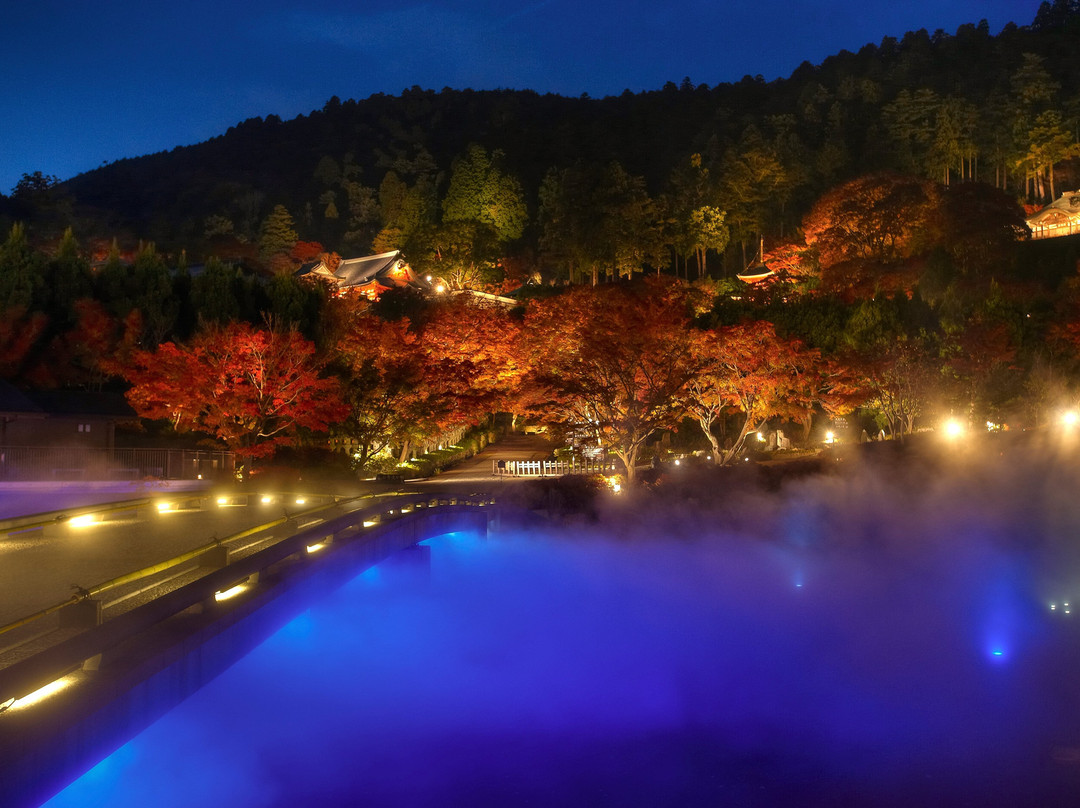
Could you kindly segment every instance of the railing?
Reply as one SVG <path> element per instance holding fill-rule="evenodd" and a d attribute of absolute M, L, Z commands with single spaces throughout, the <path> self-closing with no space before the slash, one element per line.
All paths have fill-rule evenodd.
<path fill-rule="evenodd" d="M 0 714 L 15 701 L 67 672 L 81 667 L 130 637 L 194 606 L 211 601 L 238 582 L 259 580 L 261 573 L 290 558 L 315 558 L 314 552 L 323 546 L 342 541 L 353 543 L 366 537 L 369 531 L 374 541 L 381 529 L 409 514 L 422 513 L 445 506 L 469 506 L 480 509 L 495 502 L 488 495 L 455 496 L 404 495 L 382 501 L 367 508 L 342 515 L 284 538 L 270 546 L 235 561 L 230 561 L 197 580 L 103 623 L 88 628 L 75 636 L 0 671 Z M 133 576 L 125 576 L 82 591 L 71 600 L 29 617 L 34 620 L 44 614 L 80 602 L 91 603 L 91 594 L 99 594 L 131 580 Z M 171 561 L 132 575 L 142 577 L 170 565 Z M 180 561 L 190 560 L 192 553 L 186 553 Z"/>
<path fill-rule="evenodd" d="M 234 454 L 228 451 L 135 448 L 94 449 L 90 447 L 0 447 L 0 481 L 88 481 L 162 479 L 209 479 L 231 476 L 234 472 Z"/>
<path fill-rule="evenodd" d="M 519 477 L 547 477 L 583 474 L 603 474 L 611 470 L 611 463 L 596 459 L 575 459 L 567 461 L 560 460 L 550 461 L 524 461 L 520 460 L 498 461 L 493 461 L 493 472 L 496 476 Z"/>
<path fill-rule="evenodd" d="M 78 591 L 68 599 L 0 627 L 0 635 L 25 626 L 82 601 L 95 598 L 120 586 L 153 576 L 205 556 L 217 549 L 226 548 L 232 543 L 302 517 L 307 517 L 363 497 L 338 498 L 332 497 L 330 502 L 282 516 L 209 543 L 170 559 L 87 588 L 75 587 Z M 100 505 L 41 515 L 0 520 L 0 534 L 18 534 L 62 524 L 83 517 L 97 518 L 120 512 L 138 512 L 158 503 L 167 503 L 165 499 L 153 500 L 148 498 Z M 198 505 L 216 497 L 206 496 L 185 496 L 170 504 Z M 231 496 L 232 500 L 253 498 L 254 495 Z M 161 510 L 155 506 L 152 510 Z"/>

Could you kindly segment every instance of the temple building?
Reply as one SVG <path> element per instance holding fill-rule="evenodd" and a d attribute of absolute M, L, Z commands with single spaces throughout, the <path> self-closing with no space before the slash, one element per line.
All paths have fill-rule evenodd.
<path fill-rule="evenodd" d="M 415 274 L 399 250 L 376 255 L 342 260 L 333 268 L 323 259 L 305 264 L 295 273 L 297 277 L 317 278 L 333 284 L 340 294 L 356 293 L 373 300 L 389 289 L 408 286 L 424 291 L 431 291 L 431 284 Z"/>
<path fill-rule="evenodd" d="M 1080 232 L 1080 191 L 1065 192 L 1058 200 L 1028 217 L 1025 221 L 1032 232 L 1032 238 L 1038 239 L 1069 235 Z"/>

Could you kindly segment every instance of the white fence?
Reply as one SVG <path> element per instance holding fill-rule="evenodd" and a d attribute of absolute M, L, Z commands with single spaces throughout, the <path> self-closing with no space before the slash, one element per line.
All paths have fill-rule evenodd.
<path fill-rule="evenodd" d="M 586 459 L 576 459 L 568 461 L 525 461 L 521 460 L 493 461 L 493 473 L 497 476 L 520 477 L 550 477 L 574 474 L 604 474 L 614 470 L 614 465 L 610 462 L 606 463 L 600 460 Z"/>

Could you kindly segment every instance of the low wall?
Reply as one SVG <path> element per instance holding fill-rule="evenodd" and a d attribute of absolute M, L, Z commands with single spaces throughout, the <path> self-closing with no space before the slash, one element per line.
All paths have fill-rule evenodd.
<path fill-rule="evenodd" d="M 203 586 L 201 606 L 181 613 L 130 637 L 106 653 L 99 670 L 80 672 L 77 685 L 32 708 L 0 714 L 0 804 L 17 808 L 38 806 L 233 664 L 324 593 L 343 584 L 394 553 L 433 536 L 465 530 L 485 530 L 498 524 L 499 511 L 491 506 L 447 505 L 438 508 L 416 511 L 350 536 L 357 528 L 346 524 L 344 517 L 292 537 L 295 547 L 335 534 L 333 542 L 315 556 L 292 555 L 282 560 L 279 567 L 262 574 L 254 590 L 235 602 L 214 603 L 214 592 L 229 575 L 230 566 L 187 586 Z"/>

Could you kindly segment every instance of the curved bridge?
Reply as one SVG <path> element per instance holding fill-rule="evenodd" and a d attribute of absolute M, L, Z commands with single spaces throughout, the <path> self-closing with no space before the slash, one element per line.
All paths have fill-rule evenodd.
<path fill-rule="evenodd" d="M 247 557 L 227 563 L 207 575 L 0 671 L 0 776 L 5 806 L 36 806 L 237 661 L 322 593 L 342 584 L 396 552 L 434 536 L 461 531 L 491 532 L 499 527 L 503 513 L 490 495 L 458 496 L 413 495 L 394 498 L 298 532 Z M 34 694 L 63 687 L 61 692 L 34 704 Z"/>

